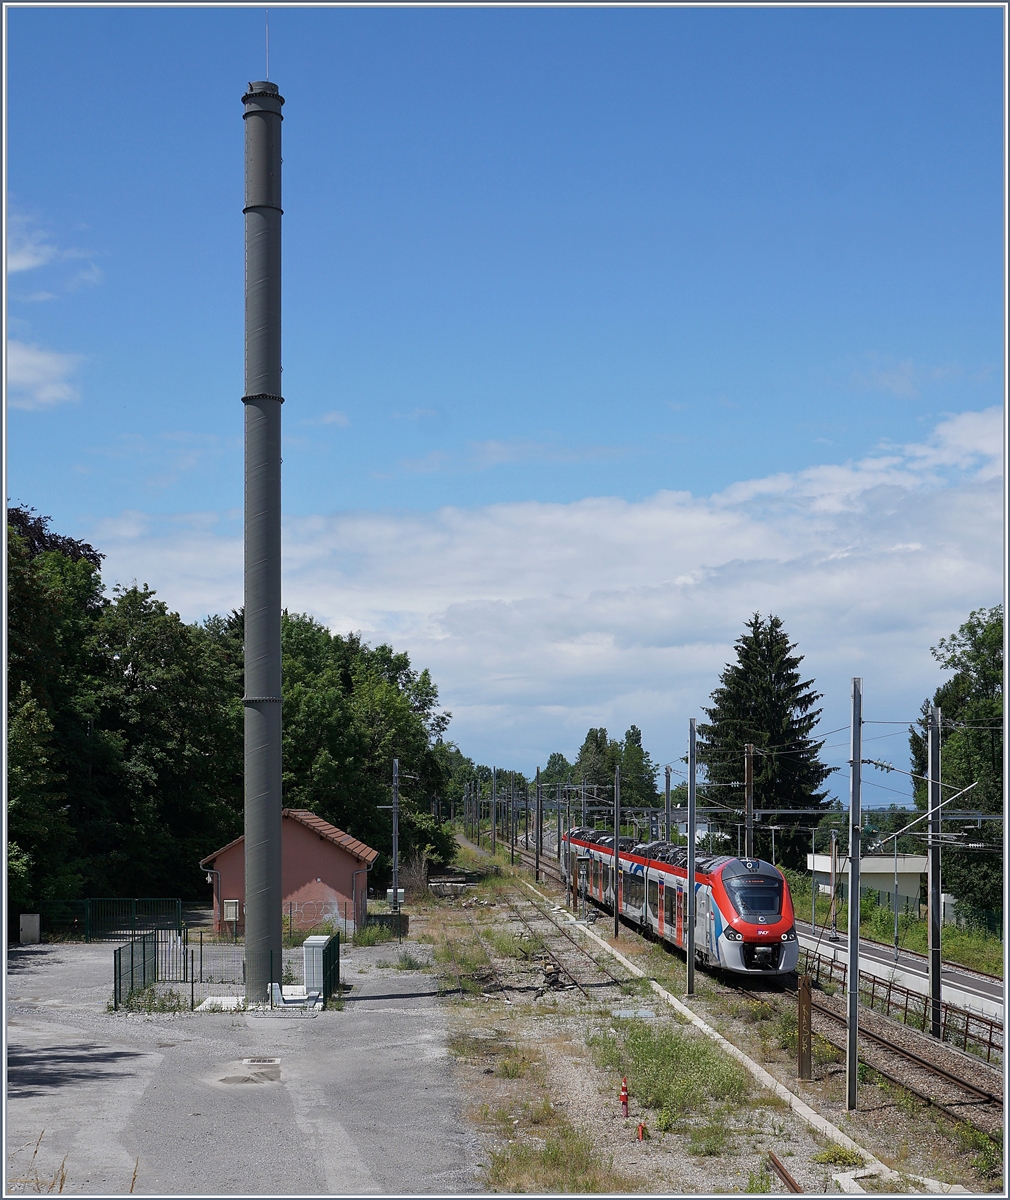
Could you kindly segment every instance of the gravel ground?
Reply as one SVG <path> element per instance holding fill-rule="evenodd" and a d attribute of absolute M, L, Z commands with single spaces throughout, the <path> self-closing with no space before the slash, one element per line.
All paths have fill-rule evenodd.
<path fill-rule="evenodd" d="M 640 1107 L 634 1095 L 634 1078 L 628 1080 L 631 1093 L 628 1119 L 622 1116 L 619 1100 L 620 1080 L 595 1067 L 586 1041 L 597 1022 L 567 1014 L 547 1014 L 525 1007 L 507 1011 L 495 1001 L 477 1012 L 456 1011 L 453 1024 L 457 1034 L 492 1028 L 503 1042 L 527 1047 L 543 1070 L 544 1087 L 555 1108 L 575 1129 L 588 1134 L 601 1157 L 612 1160 L 615 1169 L 639 1179 L 638 1192 L 709 1195 L 745 1191 L 752 1176 L 759 1176 L 767 1164 L 767 1152 L 773 1149 L 805 1190 L 821 1193 L 838 1193 L 830 1175 L 839 1169 L 810 1161 L 826 1144 L 782 1104 L 755 1086 L 745 1102 L 691 1118 L 690 1125 L 699 1130 L 711 1119 L 730 1132 L 725 1145 L 718 1154 L 693 1153 L 691 1132 L 661 1133 L 656 1128 L 657 1112 Z M 530 1086 L 486 1074 L 495 1058 L 490 1054 L 460 1062 L 459 1071 L 478 1123 L 482 1103 L 493 1111 L 529 1100 Z M 505 1149 L 510 1137 L 496 1128 L 483 1128 L 486 1155 Z M 767 1181 L 771 1193 L 786 1194 L 787 1190 L 774 1173 Z M 639 1121 L 647 1125 L 651 1136 L 646 1142 L 636 1139 Z M 674 1025 L 674 1018 L 657 1014 L 656 1025 Z"/>
<path fill-rule="evenodd" d="M 755 993 L 749 1003 L 736 992 L 721 990 L 714 979 L 690 1006 L 807 1103 L 891 1168 L 951 1183 L 958 1183 L 976 1192 L 1000 1191 L 1001 1182 L 981 1179 L 971 1166 L 975 1151 L 964 1146 L 954 1134 L 952 1124 L 931 1108 L 885 1084 L 859 1084 L 857 1112 L 847 1112 L 844 1062 L 828 1062 L 814 1069 L 815 1080 L 809 1082 L 797 1080 L 794 1056 L 779 1045 L 777 1013 L 795 1001 L 792 997 Z M 754 1016 L 762 1002 L 771 1014 Z"/>
<path fill-rule="evenodd" d="M 477 1182 L 478 1137 L 464 1117 L 447 1044 L 446 1010 L 438 1001 L 436 981 L 426 970 L 400 972 L 377 964 L 397 957 L 396 945 L 348 950 L 342 957 L 344 981 L 353 985 L 342 1009 L 313 1017 L 243 1013 L 109 1013 L 112 946 L 69 944 L 16 948 L 8 957 L 7 1191 L 44 1191 L 65 1170 L 64 1192 L 77 1194 L 138 1194 L 287 1195 L 473 1192 Z M 278 1058 L 278 1064 L 243 1064 L 244 1058 Z M 412 946 L 419 959 L 430 952 Z"/>

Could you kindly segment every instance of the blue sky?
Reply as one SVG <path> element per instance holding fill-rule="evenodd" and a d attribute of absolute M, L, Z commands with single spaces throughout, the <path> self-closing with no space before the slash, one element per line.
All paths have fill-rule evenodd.
<path fill-rule="evenodd" d="M 271 10 L 271 74 L 285 96 L 285 490 L 287 602 L 372 638 L 388 637 L 432 668 L 467 752 L 530 768 L 556 747 L 573 754 L 588 724 L 641 725 L 660 759 L 681 751 L 670 731 L 699 709 L 749 611 L 775 604 L 838 711 L 874 636 L 895 656 L 880 697 L 903 718 L 939 680 L 927 648 L 977 606 L 1000 599 L 993 435 L 1003 394 L 1002 11 L 993 9 L 342 10 Z M 8 494 L 52 515 L 60 530 L 96 540 L 115 578 L 143 577 L 189 619 L 240 601 L 242 286 L 242 90 L 264 72 L 262 9 L 31 9 L 8 9 L 9 328 Z M 944 514 L 969 506 L 971 538 L 949 529 L 950 567 L 916 522 L 928 495 Z M 819 566 L 869 543 L 873 564 L 846 603 Z M 908 587 L 941 572 L 926 601 L 896 592 L 892 553 L 921 556 Z M 643 636 L 642 588 L 668 597 L 652 635 Z M 873 540 L 907 499 L 911 525 L 884 547 Z M 538 643 L 524 607 L 553 614 Z M 713 591 L 699 609 L 681 593 L 705 580 Z M 777 593 L 785 562 L 797 563 L 797 585 Z M 835 633 L 848 620 L 852 653 L 840 653 Z M 715 524 L 695 551 L 692 520 Z M 657 496 L 689 496 L 674 516 Z M 726 531 L 731 510 L 752 533 Z"/>

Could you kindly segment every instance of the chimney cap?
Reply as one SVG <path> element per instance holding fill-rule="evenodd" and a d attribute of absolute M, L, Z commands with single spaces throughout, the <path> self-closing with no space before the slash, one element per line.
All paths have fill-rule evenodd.
<path fill-rule="evenodd" d="M 278 86 L 272 82 L 264 81 L 251 81 L 249 84 L 249 92 L 253 94 L 260 93 L 278 94 Z"/>

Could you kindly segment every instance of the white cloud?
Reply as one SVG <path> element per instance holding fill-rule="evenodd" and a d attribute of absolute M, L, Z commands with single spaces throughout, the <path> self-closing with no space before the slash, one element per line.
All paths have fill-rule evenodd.
<path fill-rule="evenodd" d="M 11 338 L 7 344 L 7 386 L 8 402 L 11 407 L 25 409 L 43 409 L 78 399 L 78 391 L 71 381 L 84 356 L 48 350 Z"/>
<path fill-rule="evenodd" d="M 452 737 L 483 760 L 532 768 L 555 748 L 574 754 L 589 725 L 604 724 L 619 734 L 635 721 L 660 761 L 682 754 L 687 717 L 700 714 L 746 618 L 754 611 L 779 613 L 825 697 L 825 729 L 845 725 L 850 676 L 864 675 L 869 719 L 909 720 L 941 677 L 928 649 L 973 609 L 1001 598 L 1002 496 L 998 474 L 1000 413 L 963 413 L 939 423 L 928 440 L 849 464 L 822 466 L 737 485 L 709 498 L 665 491 L 640 502 L 600 496 L 566 504 L 527 502 L 431 512 L 359 512 L 287 519 L 284 545 L 285 605 L 315 614 L 336 630 L 361 630 L 369 640 L 387 639 L 430 669 L 453 716 Z M 126 513 L 121 526 L 97 529 L 92 539 L 107 553 L 106 578 L 143 577 L 190 619 L 241 604 L 242 538 L 237 519 L 195 514 L 168 524 Z M 873 799 L 886 803 L 894 795 L 870 789 Z"/>
<path fill-rule="evenodd" d="M 11 211 L 8 215 L 7 267 L 8 273 L 16 273 L 37 268 L 54 260 L 59 254 L 58 248 L 50 239 L 48 234 L 37 227 L 32 219 L 26 215 Z"/>

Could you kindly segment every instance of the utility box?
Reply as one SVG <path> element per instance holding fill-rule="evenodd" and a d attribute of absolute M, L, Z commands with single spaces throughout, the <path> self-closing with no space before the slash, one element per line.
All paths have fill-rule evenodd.
<path fill-rule="evenodd" d="M 307 992 L 323 992 L 326 982 L 324 972 L 333 953 L 326 953 L 331 947 L 331 943 L 339 943 L 338 935 L 313 935 L 306 938 L 303 944 L 303 957 L 304 985 Z"/>
<path fill-rule="evenodd" d="M 400 906 L 404 903 L 405 889 L 401 888 L 397 889 L 396 905 Z M 392 888 L 387 888 L 387 903 L 392 907 L 394 904 L 394 892 Z"/>
<path fill-rule="evenodd" d="M 20 944 L 35 944 L 40 942 L 40 914 L 20 914 Z"/>

